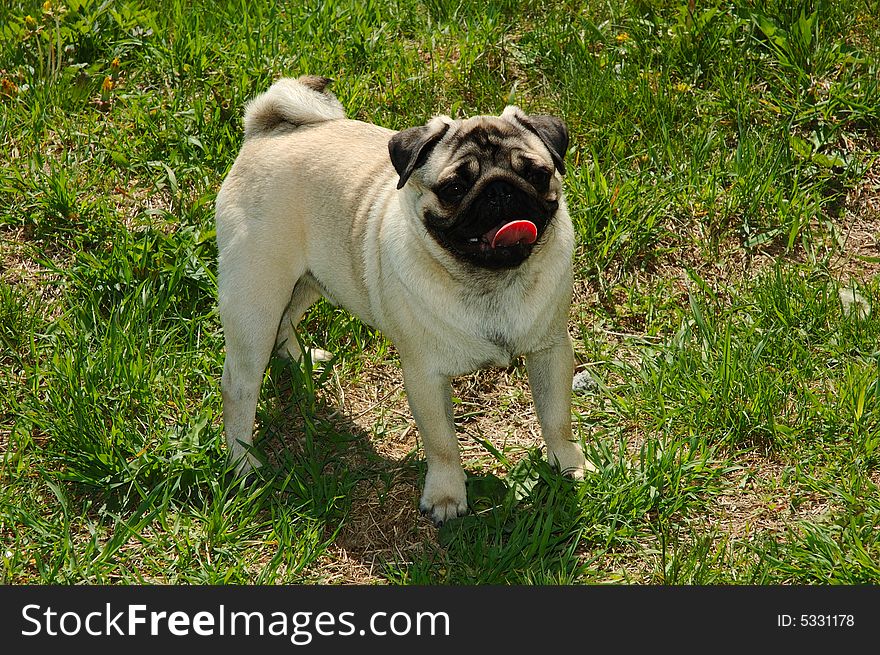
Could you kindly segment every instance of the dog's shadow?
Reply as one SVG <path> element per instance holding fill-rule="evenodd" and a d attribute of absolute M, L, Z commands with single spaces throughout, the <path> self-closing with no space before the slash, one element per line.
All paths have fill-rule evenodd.
<path fill-rule="evenodd" d="M 334 573 L 331 579 L 346 582 L 379 582 L 388 580 L 424 584 L 521 583 L 573 581 L 583 572 L 577 549 L 579 513 L 574 483 L 555 474 L 536 450 L 512 467 L 504 478 L 468 471 L 469 514 L 438 528 L 419 513 L 418 502 L 426 470 L 413 425 L 401 428 L 401 422 L 410 421 L 399 379 L 395 379 L 380 400 L 354 413 L 339 406 L 337 398 L 322 391 L 332 374 L 332 362 L 323 371 L 283 360 L 272 360 L 268 377 L 271 388 L 257 415 L 261 425 L 255 437 L 255 448 L 266 464 L 261 475 L 288 482 L 293 479 L 305 511 L 324 524 L 325 537 Z M 394 422 L 375 421 L 391 404 Z"/>
<path fill-rule="evenodd" d="M 334 361 L 320 369 L 277 358 L 272 360 L 257 417 L 260 425 L 255 435 L 255 454 L 266 462 L 259 475 L 267 482 L 270 475 L 276 482 L 293 478 L 305 511 L 325 524 L 326 537 L 333 549 L 355 569 L 362 567 L 374 572 L 386 562 L 410 560 L 436 545 L 436 528 L 418 511 L 418 497 L 427 467 L 420 456 L 414 429 L 399 429 L 405 413 L 400 406 L 393 415 L 393 424 L 375 419 L 383 413 L 387 403 L 400 403 L 402 392 L 399 380 L 387 381 L 380 393 L 381 399 L 357 411 L 342 407 L 336 394 L 331 392 Z M 308 490 L 310 498 L 302 498 L 302 490 Z M 352 569 L 351 574 L 357 579 L 359 572 Z"/>

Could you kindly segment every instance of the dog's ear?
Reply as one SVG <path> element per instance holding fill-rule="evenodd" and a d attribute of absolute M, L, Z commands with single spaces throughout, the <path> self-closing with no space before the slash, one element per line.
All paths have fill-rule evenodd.
<path fill-rule="evenodd" d="M 436 119 L 423 126 L 410 128 L 397 133 L 391 137 L 388 147 L 391 161 L 400 178 L 396 189 L 401 189 L 416 169 L 423 165 L 433 148 L 445 134 L 450 126 L 444 122 Z"/>
<path fill-rule="evenodd" d="M 508 106 L 503 113 L 502 117 L 514 120 L 538 137 L 547 148 L 556 168 L 562 176 L 566 173 L 564 158 L 569 145 L 569 134 L 566 124 L 558 118 L 550 115 L 527 115 L 516 107 Z"/>

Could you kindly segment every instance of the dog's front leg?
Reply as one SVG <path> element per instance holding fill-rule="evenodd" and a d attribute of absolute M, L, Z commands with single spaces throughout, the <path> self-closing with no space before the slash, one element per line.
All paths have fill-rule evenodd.
<path fill-rule="evenodd" d="M 571 426 L 571 388 L 574 366 L 574 356 L 569 334 L 565 331 L 548 348 L 527 354 L 525 360 L 530 384 L 538 418 L 547 447 L 548 461 L 562 472 L 577 478 L 582 478 L 587 464 L 581 447 L 573 438 Z"/>
<path fill-rule="evenodd" d="M 455 433 L 452 409 L 450 380 L 448 376 L 427 369 L 422 363 L 401 357 L 407 398 L 421 436 L 428 466 L 424 490 L 420 502 L 421 512 L 429 515 L 438 526 L 450 519 L 464 514 L 467 510 L 465 475 L 461 465 L 458 443 Z"/>

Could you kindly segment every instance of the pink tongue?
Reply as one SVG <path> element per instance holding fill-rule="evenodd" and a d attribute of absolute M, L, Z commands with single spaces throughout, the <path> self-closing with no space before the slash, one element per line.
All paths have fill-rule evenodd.
<path fill-rule="evenodd" d="M 535 224 L 527 220 L 516 220 L 508 223 L 501 227 L 491 239 L 491 248 L 512 246 L 522 242 L 529 244 L 534 243 L 537 238 L 537 229 Z"/>

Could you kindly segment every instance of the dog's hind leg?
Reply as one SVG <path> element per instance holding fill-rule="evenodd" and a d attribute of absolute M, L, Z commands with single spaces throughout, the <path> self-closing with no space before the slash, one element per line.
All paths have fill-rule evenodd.
<path fill-rule="evenodd" d="M 222 380 L 223 416 L 227 444 L 231 460 L 240 475 L 260 464 L 251 451 L 256 408 L 263 376 L 274 346 L 280 320 L 290 299 L 297 275 L 279 275 L 277 263 L 271 263 L 265 258 L 254 257 L 227 263 L 221 257 L 220 274 L 218 279 L 219 309 L 226 345 L 226 355 Z"/>
<path fill-rule="evenodd" d="M 276 339 L 276 352 L 279 356 L 298 361 L 302 358 L 302 350 L 296 337 L 295 330 L 307 309 L 321 297 L 322 293 L 320 288 L 312 279 L 310 275 L 304 275 L 296 283 L 288 305 L 281 319 Z M 332 354 L 319 348 L 310 349 L 312 363 L 327 362 L 332 358 Z"/>

